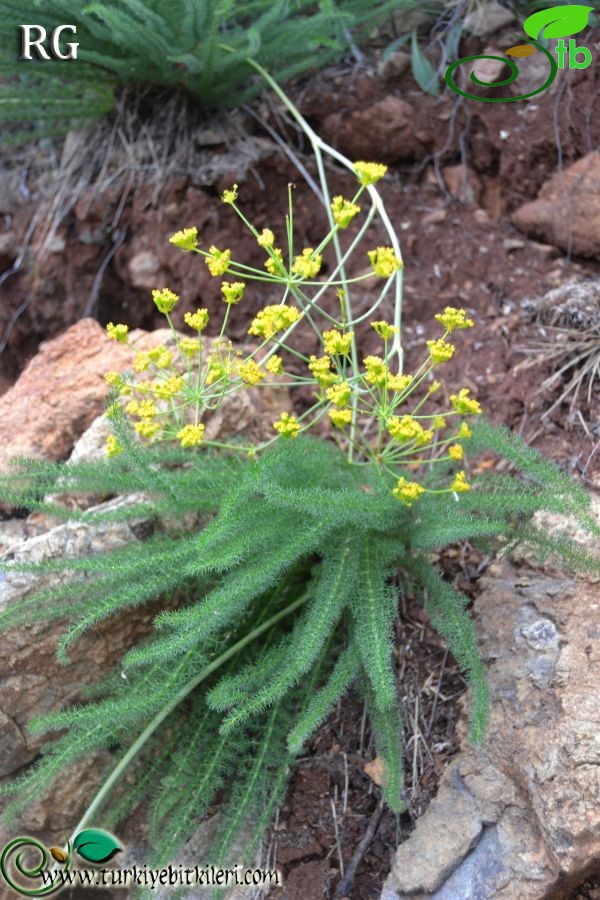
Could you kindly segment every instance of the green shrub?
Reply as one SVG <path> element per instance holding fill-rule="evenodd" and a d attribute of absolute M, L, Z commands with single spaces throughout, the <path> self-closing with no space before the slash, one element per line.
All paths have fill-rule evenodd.
<path fill-rule="evenodd" d="M 281 82 L 324 65 L 339 57 L 354 39 L 358 40 L 398 7 L 412 4 L 412 0 L 379 0 L 375 4 L 362 0 L 321 0 L 254 0 L 248 2 L 193 0 L 116 0 L 110 3 L 96 2 L 80 5 L 61 0 L 23 3 L 7 0 L 0 7 L 0 121 L 35 125 L 43 133 L 104 115 L 113 105 L 117 85 L 155 85 L 174 89 L 181 88 L 206 108 L 233 107 L 248 101 L 260 91 L 261 83 L 254 79 L 246 61 L 249 56 L 263 65 Z M 77 25 L 77 36 L 68 38 L 79 42 L 77 61 L 19 61 L 16 52 L 22 23 L 43 25 L 49 34 L 59 24 Z"/>
<path fill-rule="evenodd" d="M 218 866 L 228 861 L 235 838 L 243 833 L 250 854 L 282 799 L 290 767 L 334 705 L 353 684 L 364 698 L 384 767 L 383 796 L 393 812 L 402 810 L 402 714 L 396 682 L 392 625 L 398 609 L 393 577 L 419 598 L 465 674 L 471 690 L 471 739 L 483 739 L 489 698 L 486 679 L 465 597 L 443 578 L 431 555 L 457 541 L 512 544 L 528 540 L 542 557 L 554 554 L 576 567 L 599 571 L 600 563 L 559 535 L 549 536 L 532 517 L 537 510 L 570 513 L 597 535 L 600 531 L 589 514 L 589 498 L 578 485 L 516 437 L 481 420 L 479 404 L 463 389 L 453 395 L 447 411 L 426 411 L 439 385 L 431 379 L 456 350 L 447 334 L 472 325 L 462 310 L 447 309 L 438 316 L 444 337 L 429 343 L 425 361 L 411 376 L 403 375 L 400 330 L 402 264 L 397 243 L 375 184 L 386 167 L 349 162 L 321 141 L 281 94 L 313 145 L 330 228 L 318 248 L 296 251 L 291 195 L 284 252 L 267 229 L 259 233 L 238 207 L 235 187 L 222 197 L 246 222 L 265 251 L 266 272 L 243 266 L 224 249 L 199 247 L 196 229 L 188 226 L 170 238 L 175 245 L 204 259 L 214 277 L 244 277 L 244 282 L 222 282 L 225 311 L 220 339 L 209 348 L 204 342 L 205 310 L 185 317 L 196 337 L 173 341 L 182 354 L 179 371 L 169 347 L 138 354 L 134 366 L 144 377 L 108 372 L 114 392 L 109 409 L 114 429 L 104 461 L 56 464 L 21 460 L 0 482 L 2 502 L 95 522 L 144 516 L 174 522 L 169 529 L 111 554 L 30 564 L 6 564 L 7 571 L 68 571 L 73 579 L 29 598 L 0 614 L 0 627 L 9 628 L 40 618 L 70 622 L 57 653 L 64 664 L 80 635 L 116 613 L 177 592 L 183 603 L 156 616 L 154 636 L 129 651 L 98 701 L 39 717 L 31 726 L 35 733 L 62 732 L 40 761 L 3 791 L 16 794 L 7 816 L 27 806 L 81 755 L 109 747 L 121 756 L 82 820 L 112 828 L 142 800 L 148 800 L 154 865 L 168 863 L 220 796 L 220 825 L 209 858 Z M 271 371 L 290 388 L 312 389 L 315 402 L 305 413 L 285 413 L 274 423 L 275 437 L 258 446 L 207 439 L 202 418 L 232 393 L 268 384 Z M 353 314 L 353 285 L 371 274 L 349 277 L 345 270 L 377 214 L 392 244 L 368 253 L 383 286 L 367 313 Z M 282 286 L 282 303 L 261 308 L 250 329 L 258 346 L 244 357 L 226 342 L 223 330 L 247 291 L 263 281 Z M 42 498 L 67 487 L 70 492 L 144 492 L 136 506 L 76 513 Z M 395 298 L 394 325 L 377 319 L 372 323 L 383 344 L 382 356 L 359 361 L 354 326 L 370 319 L 388 295 Z M 329 197 L 323 153 L 348 166 L 360 181 L 351 200 Z M 463 458 L 491 449 L 512 464 L 514 475 L 486 473 L 467 481 Z M 307 358 L 293 343 L 298 322 L 307 321 L 321 337 L 323 356 Z M 152 294 L 168 321 L 178 296 L 165 288 Z M 318 439 L 308 432 L 328 414 L 336 439 Z M 321 309 L 321 297 L 338 289 L 339 318 Z M 347 239 L 343 233 L 351 218 L 360 221 L 359 201 L 368 203 L 362 226 Z M 321 255 L 331 251 L 334 261 L 326 278 L 318 280 Z M 108 323 L 109 336 L 127 342 L 127 326 Z M 201 518 L 203 526 L 191 532 L 182 525 L 189 512 Z M 134 784 L 118 787 L 131 766 Z"/>

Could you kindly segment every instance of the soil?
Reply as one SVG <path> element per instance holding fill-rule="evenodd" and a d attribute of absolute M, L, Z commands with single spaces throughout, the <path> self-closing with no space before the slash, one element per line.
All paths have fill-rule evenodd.
<path fill-rule="evenodd" d="M 316 131 L 335 141 L 352 158 L 387 159 L 391 168 L 384 187 L 385 204 L 401 240 L 405 264 L 404 339 L 408 372 L 419 357 L 424 339 L 435 333 L 434 314 L 447 304 L 465 307 L 478 326 L 458 337 L 459 351 L 444 373 L 449 384 L 470 387 L 493 422 L 502 422 L 591 486 L 600 473 L 598 393 L 570 408 L 569 398 L 544 417 L 557 393 L 539 390 L 550 370 L 544 363 L 525 368 L 526 352 L 541 331 L 527 320 L 522 303 L 574 278 L 598 277 L 599 263 L 569 257 L 514 230 L 510 212 L 533 198 L 559 165 L 566 166 L 600 143 L 599 66 L 569 74 L 556 92 L 547 91 L 528 104 L 464 102 L 449 92 L 437 99 L 419 92 L 409 72 L 390 80 L 376 74 L 380 52 L 373 48 L 361 63 L 334 67 L 292 88 L 291 95 Z M 58 188 L 54 180 L 62 145 L 57 141 L 17 152 L 4 164 L 24 177 L 3 220 L 18 249 L 30 245 L 22 260 L 14 253 L 5 259 L 0 316 L 0 390 L 11 385 L 38 345 L 84 315 L 146 328 L 162 324 L 130 263 L 142 252 L 151 252 L 157 260 L 157 288 L 168 284 L 183 297 L 175 319 L 179 325 L 186 310 L 202 305 L 218 311 L 218 286 L 198 262 L 166 245 L 167 234 L 193 223 L 218 246 L 231 246 L 233 256 L 260 265 L 264 257 L 218 194 L 238 179 L 241 203 L 257 227 L 277 227 L 287 211 L 287 183 L 295 182 L 294 207 L 302 246 L 314 246 L 322 234 L 322 211 L 291 161 L 275 146 L 257 151 L 242 180 L 232 147 L 237 139 L 264 140 L 265 131 L 249 112 L 209 120 L 177 98 L 177 125 L 169 138 L 138 124 L 173 101 L 151 93 L 139 100 L 135 118 L 121 118 L 122 133 L 137 162 L 128 168 L 125 150 L 114 142 L 101 166 L 97 157 L 86 180 L 76 166 L 68 170 L 77 194 L 52 219 L 48 210 Z M 359 702 L 350 695 L 320 731 L 306 756 L 300 760 L 268 844 L 268 861 L 283 870 L 285 900 L 311 900 L 339 895 L 340 881 L 374 816 L 379 816 L 379 789 L 364 769 L 375 753 Z M 396 847 L 435 792 L 438 777 L 458 748 L 457 726 L 465 683 L 421 609 L 404 597 L 398 622 L 399 676 L 407 725 L 407 810 L 397 819 L 385 810 L 358 866 L 348 897 L 378 898 Z M 408 104 L 411 116 L 405 154 L 383 142 L 377 105 L 391 97 Z M 461 588 L 472 593 L 486 562 L 466 544 L 448 552 L 442 563 Z M 301 139 L 273 101 L 263 101 L 252 110 L 309 166 Z M 242 340 L 250 319 L 269 298 L 265 295 L 237 306 L 232 338 Z M 364 353 L 375 351 L 375 335 L 367 329 L 360 339 Z M 597 897 L 598 885 L 588 881 L 572 897 Z M 332 188 L 346 189 L 347 177 L 332 169 Z M 31 231 L 32 215 L 47 210 Z M 474 41 L 464 52 L 482 52 Z M 214 173 L 205 174 L 207 157 Z M 313 352 L 308 333 L 304 345 Z M 342 127 L 346 118 L 357 127 Z"/>

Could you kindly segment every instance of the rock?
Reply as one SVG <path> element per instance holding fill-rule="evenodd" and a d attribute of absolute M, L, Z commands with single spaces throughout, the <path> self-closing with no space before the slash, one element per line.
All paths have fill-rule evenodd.
<path fill-rule="evenodd" d="M 381 786 L 383 783 L 383 777 L 384 773 L 383 760 L 380 756 L 376 756 L 374 759 L 363 766 L 363 770 L 367 775 L 376 785 Z"/>
<path fill-rule="evenodd" d="M 600 252 L 600 153 L 592 152 L 548 180 L 539 191 L 538 198 L 519 207 L 512 215 L 512 222 L 521 231 L 530 236 L 555 245 L 564 250 L 571 249 L 574 254 L 595 258 Z"/>
<path fill-rule="evenodd" d="M 545 511 L 539 511 L 534 514 L 534 522 L 537 528 L 550 536 L 556 536 L 559 532 L 565 535 L 589 555 L 597 555 L 598 547 L 598 539 L 589 532 L 583 530 L 573 517 Z M 512 553 L 515 560 L 535 565 L 536 561 L 535 549 L 522 544 Z M 600 498 L 595 492 L 591 497 L 591 516 L 600 524 Z M 593 583 L 600 583 L 600 575 L 591 572 L 580 575 Z M 544 562 L 544 571 L 559 572 L 560 562 L 554 567 L 551 562 Z"/>
<path fill-rule="evenodd" d="M 34 738 L 25 727 L 33 717 L 82 700 L 82 689 L 109 671 L 132 645 L 150 632 L 155 613 L 170 603 L 161 602 L 146 605 L 132 613 L 124 611 L 100 624 L 82 637 L 73 648 L 71 665 L 65 667 L 58 662 L 55 654 L 60 625 L 57 621 L 45 621 L 42 615 L 34 622 L 3 633 L 0 666 L 2 693 L 0 700 L 0 777 L 12 776 L 37 757 L 48 736 Z M 69 522 L 52 527 L 43 534 L 12 544 L 2 558 L 3 562 L 32 562 L 110 552 L 146 536 L 153 530 L 152 522 L 133 520 L 128 522 L 96 524 Z M 87 758 L 69 769 L 61 783 L 61 802 L 45 797 L 27 808 L 20 822 L 19 830 L 42 832 L 47 840 L 60 841 L 65 837 L 55 830 L 69 831 L 93 795 L 89 784 L 96 785 L 111 755 L 102 753 L 103 765 L 99 768 L 96 758 Z M 0 575 L 0 609 L 5 610 L 43 589 L 58 587 L 70 578 L 65 572 L 19 573 L 5 569 Z M 140 493 L 110 500 L 93 508 L 99 512 L 136 505 L 144 498 Z M 15 835 L 0 830 L 0 844 Z"/>
<path fill-rule="evenodd" d="M 367 107 L 353 112 L 343 111 L 333 112 L 324 119 L 321 129 L 324 139 L 353 160 L 371 160 L 387 163 L 418 158 L 425 154 L 426 149 L 414 133 L 414 111 L 411 105 L 405 101 L 393 96 L 389 96 Z"/>
<path fill-rule="evenodd" d="M 103 414 L 108 388 L 103 376 L 108 370 L 131 371 L 134 357 L 132 349 L 108 339 L 104 330 L 94 319 L 83 319 L 59 337 L 41 345 L 40 352 L 28 365 L 14 386 L 0 397 L 0 418 L 3 424 L 4 439 L 0 454 L 0 470 L 7 471 L 9 460 L 18 455 L 54 460 L 68 457 L 79 438 L 84 434 L 73 453 L 73 461 L 96 459 L 104 456 L 104 443 L 110 431 Z M 251 388 L 226 396 L 219 408 L 205 418 L 207 439 L 213 440 L 243 433 L 249 442 L 257 443 L 273 437 L 272 423 L 284 411 L 289 409 L 289 395 L 286 388 Z M 174 339 L 169 329 L 159 329 L 154 332 L 135 330 L 130 333 L 132 347 L 139 351 L 151 349 L 161 343 L 174 349 Z M 99 497 L 78 495 L 73 504 L 82 508 L 99 501 Z M 63 502 L 66 494 L 59 494 L 58 499 Z"/>
<path fill-rule="evenodd" d="M 571 280 L 537 298 L 528 298 L 522 302 L 522 307 L 530 321 L 535 320 L 540 324 L 580 331 L 595 330 L 600 334 L 600 279 L 589 278 L 584 281 Z M 537 247 L 544 248 L 544 244 Z"/>
<path fill-rule="evenodd" d="M 103 374 L 110 370 L 124 371 L 132 368 L 134 355 L 131 348 L 108 339 L 103 328 L 94 319 L 82 319 L 57 338 L 41 345 L 39 353 L 32 359 L 16 383 L 0 397 L 0 417 L 3 427 L 3 444 L 0 450 L 0 470 L 7 471 L 10 458 L 19 455 L 55 460 L 68 457 L 76 441 L 103 411 L 108 390 Z M 208 433 L 212 438 L 244 432 L 250 441 L 260 441 L 273 436 L 271 424 L 287 406 L 289 399 L 286 389 L 252 388 L 228 397 L 220 409 L 206 420 Z M 138 330 L 131 331 L 131 343 L 136 350 L 146 350 L 161 343 L 173 346 L 173 337 L 167 328 L 151 333 Z M 97 431 L 86 439 L 99 446 L 100 437 Z"/>
<path fill-rule="evenodd" d="M 466 205 L 471 205 L 478 204 L 482 188 L 480 180 L 475 173 L 468 167 L 461 165 L 447 166 L 442 169 L 442 174 L 446 187 L 450 194 L 462 203 Z"/>
<path fill-rule="evenodd" d="M 505 238 L 502 243 L 503 249 L 509 252 L 524 249 L 526 245 L 523 241 L 517 239 L 511 238 Z"/>
<path fill-rule="evenodd" d="M 518 78 L 509 85 L 508 89 L 515 96 L 527 94 L 542 86 L 546 81 L 550 72 L 550 63 L 544 54 L 538 52 L 528 57 L 522 57 L 512 61 L 517 63 L 519 71 Z M 562 84 L 563 70 L 558 69 L 557 75 L 549 86 L 545 89 L 544 94 L 552 95 L 558 91 Z M 555 56 L 557 40 L 551 40 L 546 48 Z M 534 96 L 531 100 L 535 102 L 540 96 Z"/>
<path fill-rule="evenodd" d="M 57 802 L 56 794 L 50 795 L 24 810 L 19 819 L 19 828 L 21 832 L 30 835 L 43 835 L 48 846 L 54 844 L 61 846 L 93 798 L 102 781 L 107 765 L 116 761 L 111 753 L 104 751 L 89 754 L 86 758 L 71 764 L 60 776 L 60 802 Z M 14 832 L 2 828 L 4 842 L 14 836 Z"/>
<path fill-rule="evenodd" d="M 446 220 L 447 216 L 447 210 L 443 208 L 433 210 L 433 211 L 423 216 L 422 221 L 423 226 L 431 225 L 440 224 Z"/>
<path fill-rule="evenodd" d="M 490 898 L 494 900 L 539 900 L 543 897 L 570 895 L 566 887 L 575 887 L 600 857 L 600 806 L 597 787 L 600 770 L 600 712 L 596 690 L 600 675 L 600 622 L 597 589 L 590 584 L 529 569 L 516 569 L 509 561 L 490 567 L 474 606 L 483 657 L 487 663 L 492 696 L 489 725 L 484 742 L 478 747 L 465 746 L 443 774 L 437 794 L 406 841 L 400 847 L 380 900 L 459 900 Z"/>
<path fill-rule="evenodd" d="M 20 189 L 20 176 L 18 172 L 9 171 L 0 173 L 0 214 L 9 215 L 14 213 L 21 204 L 22 200 Z"/>
<path fill-rule="evenodd" d="M 64 237 L 59 234 L 55 234 L 48 242 L 46 246 L 47 251 L 51 254 L 60 254 L 64 252 L 66 245 L 66 241 Z"/>
<path fill-rule="evenodd" d="M 12 261 L 16 259 L 18 254 L 16 233 L 12 231 L 8 231 L 0 234 L 0 260 Z"/>
<path fill-rule="evenodd" d="M 2 424 L 3 439 L 0 451 L 0 470 L 6 471 L 10 457 L 20 455 L 56 460 L 67 457 L 75 441 L 102 411 L 108 389 L 103 376 L 107 370 L 125 368 L 131 363 L 132 355 L 128 348 L 108 339 L 102 328 L 94 319 L 82 319 L 58 337 L 41 345 L 38 353 L 29 363 L 15 384 L 0 397 L 0 420 Z"/>
<path fill-rule="evenodd" d="M 43 517 L 36 513 L 26 518 L 16 518 L 0 520 L 0 553 L 3 553 L 12 545 L 28 539 L 42 533 L 46 528 Z"/>
<path fill-rule="evenodd" d="M 473 217 L 476 222 L 481 225 L 489 225 L 490 219 L 488 212 L 482 208 L 476 209 L 473 214 Z"/>
<path fill-rule="evenodd" d="M 76 442 L 69 458 L 70 462 L 88 462 L 94 460 L 105 458 L 105 447 L 107 439 L 112 432 L 112 426 L 110 420 L 104 412 L 102 415 L 98 416 L 84 433 Z"/>
<path fill-rule="evenodd" d="M 386 58 L 382 60 L 378 67 L 378 71 L 380 76 L 385 79 L 392 79 L 400 77 L 411 65 L 411 57 L 409 53 L 401 51 L 395 51 Z"/>
<path fill-rule="evenodd" d="M 493 59 L 477 58 L 473 65 L 473 72 L 477 78 L 489 85 L 508 77 L 509 71 L 506 67 L 506 62 L 499 58 Z M 485 48 L 484 53 L 498 57 L 502 57 L 502 52 L 496 49 Z M 474 85 L 478 88 L 483 91 L 483 86 Z M 469 84 L 469 90 L 471 90 L 472 81 Z"/>
<path fill-rule="evenodd" d="M 149 290 L 159 287 L 158 282 L 158 274 L 161 268 L 160 263 L 155 254 L 150 251 L 141 251 L 133 256 L 130 260 L 128 266 L 128 270 L 131 282 L 134 287 L 147 289 Z"/>
<path fill-rule="evenodd" d="M 411 8 L 407 4 L 407 7 L 397 9 L 392 16 L 394 28 L 397 34 L 405 34 L 417 30 L 425 28 L 430 28 L 435 20 L 435 14 L 422 8 L 416 7 Z"/>
<path fill-rule="evenodd" d="M 477 37 L 486 37 L 515 20 L 513 12 L 494 0 L 492 2 L 477 4 L 475 8 L 465 16 L 463 25 L 464 29 Z"/>

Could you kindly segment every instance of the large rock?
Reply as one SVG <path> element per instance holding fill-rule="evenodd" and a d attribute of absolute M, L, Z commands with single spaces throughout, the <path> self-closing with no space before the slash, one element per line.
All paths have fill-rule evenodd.
<path fill-rule="evenodd" d="M 464 23 L 465 30 L 478 37 L 486 37 L 510 23 L 514 20 L 514 15 L 512 11 L 494 0 L 491 2 L 477 4 L 474 9 L 465 16 Z"/>
<path fill-rule="evenodd" d="M 89 317 L 79 321 L 58 337 L 42 344 L 38 353 L 29 363 L 17 381 L 0 399 L 0 420 L 2 424 L 2 445 L 0 449 L 0 470 L 6 470 L 9 459 L 17 454 L 52 460 L 68 457 L 75 441 L 102 411 L 108 389 L 103 376 L 107 370 L 125 368 L 132 363 L 132 353 L 126 346 L 109 340 L 99 323 Z"/>
<path fill-rule="evenodd" d="M 511 217 L 514 225 L 528 235 L 582 256 L 596 257 L 600 252 L 600 153 L 594 152 L 582 158 L 562 172 L 557 173 L 543 185 L 536 200 L 527 203 L 517 209 Z"/>
<path fill-rule="evenodd" d="M 343 110 L 333 112 L 324 119 L 321 129 L 323 137 L 352 160 L 374 160 L 379 162 L 388 163 L 419 158 L 425 155 L 426 149 L 415 134 L 414 125 L 415 114 L 412 105 L 397 97 L 389 96 L 363 109 L 350 112 Z"/>
<path fill-rule="evenodd" d="M 600 707 L 597 688 L 600 677 L 600 621 L 597 585 L 525 568 L 520 570 L 508 562 L 493 565 L 483 583 L 484 589 L 475 602 L 482 655 L 487 662 L 492 693 L 490 724 L 482 747 L 466 746 L 444 774 L 436 797 L 418 821 L 414 833 L 398 849 L 393 869 L 381 895 L 382 900 L 419 900 L 426 897 L 441 900 L 538 900 L 564 896 L 600 863 Z"/>
<path fill-rule="evenodd" d="M 55 621 L 47 622 L 41 616 L 38 621 L 2 634 L 0 715 L 5 715 L 4 726 L 0 726 L 0 777 L 14 772 L 38 753 L 41 742 L 26 732 L 25 725 L 33 716 L 50 711 L 69 698 L 76 699 L 82 688 L 119 659 L 129 647 L 134 637 L 151 630 L 151 612 L 138 613 L 134 616 L 119 616 L 119 621 L 112 620 L 82 637 L 73 652 L 73 664 L 65 668 L 55 658 L 56 643 L 61 630 Z M 138 534 L 146 532 L 142 522 L 109 523 L 93 525 L 81 522 L 69 522 L 55 526 L 44 533 L 12 545 L 3 556 L 2 562 L 32 562 L 110 552 L 138 539 Z M 0 576 L 0 610 L 4 611 L 37 592 L 63 584 L 71 576 L 56 572 L 40 574 L 12 572 L 8 568 Z M 97 506 L 97 511 L 119 508 L 139 502 L 140 496 L 130 495 Z"/>
<path fill-rule="evenodd" d="M 81 637 L 72 650 L 72 664 L 65 667 L 58 662 L 55 654 L 57 641 L 63 630 L 59 622 L 45 620 L 41 614 L 35 621 L 2 634 L 2 651 L 0 662 L 0 777 L 12 777 L 38 756 L 45 739 L 31 735 L 26 724 L 34 717 L 83 699 L 82 690 L 111 669 L 132 645 L 151 631 L 153 618 L 163 605 L 147 604 L 133 615 L 127 611 L 112 617 Z M 4 562 L 35 562 L 109 552 L 148 535 L 152 523 L 134 520 L 129 522 L 94 524 L 69 522 L 52 527 L 44 533 L 18 541 L 9 546 L 3 557 Z M 21 830 L 42 834 L 49 840 L 62 841 L 93 795 L 92 787 L 97 783 L 111 757 L 107 752 L 82 761 L 66 773 L 59 792 L 67 791 L 68 803 L 47 797 L 27 808 L 20 821 Z M 22 573 L 5 570 L 0 574 L 0 607 L 2 611 L 44 589 L 58 587 L 69 577 L 63 573 Z M 138 503 L 140 495 L 131 495 L 111 500 L 97 507 L 98 512 Z M 0 844 L 15 835 L 0 828 Z"/>
<path fill-rule="evenodd" d="M 124 371 L 132 368 L 134 352 L 127 346 L 108 339 L 104 329 L 94 319 L 82 319 L 58 337 L 41 345 L 39 352 L 30 362 L 13 387 L 0 397 L 0 419 L 2 423 L 3 441 L 0 450 L 0 471 L 6 471 L 10 458 L 20 455 L 51 460 L 58 460 L 68 457 L 76 441 L 103 411 L 108 390 L 104 375 L 109 370 Z M 213 439 L 243 432 L 250 442 L 262 441 L 273 436 L 272 423 L 284 409 L 288 409 L 289 397 L 286 389 L 251 388 L 228 395 L 220 408 L 205 420 L 207 425 L 206 437 Z M 174 341 L 169 328 L 148 332 L 137 329 L 130 333 L 131 346 L 141 352 L 163 343 L 173 349 Z"/>

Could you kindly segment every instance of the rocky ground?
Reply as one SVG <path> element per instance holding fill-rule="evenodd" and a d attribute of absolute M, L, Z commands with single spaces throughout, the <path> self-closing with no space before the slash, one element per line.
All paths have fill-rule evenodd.
<path fill-rule="evenodd" d="M 286 875 L 285 900 L 349 896 L 356 898 L 430 896 L 451 900 L 474 897 L 597 897 L 600 850 L 597 786 L 598 587 L 507 560 L 492 565 L 468 546 L 454 548 L 441 560 L 450 578 L 471 595 L 495 697 L 490 735 L 476 752 L 464 744 L 464 684 L 421 609 L 407 601 L 398 619 L 399 675 L 407 723 L 407 813 L 398 821 L 380 808 L 371 739 L 359 704 L 350 697 L 320 732 L 297 768 L 267 850 Z M 580 72 L 563 72 L 548 91 L 527 104 L 465 102 L 449 93 L 436 100 L 418 91 L 400 54 L 383 67 L 375 50 L 363 62 L 335 67 L 294 88 L 293 97 L 316 130 L 351 158 L 379 159 L 390 164 L 383 194 L 406 258 L 404 334 L 410 369 L 439 309 L 447 303 L 466 308 L 478 327 L 461 336 L 460 353 L 449 365 L 447 380 L 470 386 L 493 421 L 504 422 L 573 473 L 597 496 L 600 471 L 599 379 L 583 378 L 578 395 L 568 384 L 600 342 L 600 169 L 597 65 Z M 204 268 L 166 242 L 173 230 L 192 224 L 249 263 L 258 262 L 254 243 L 217 197 L 237 181 L 241 202 L 258 227 L 280 228 L 287 207 L 286 184 L 294 181 L 296 220 L 305 246 L 321 237 L 321 212 L 294 161 L 310 166 L 301 138 L 273 101 L 214 119 L 155 93 L 138 98 L 135 114 L 125 104 L 116 125 L 5 156 L 0 173 L 0 413 L 3 429 L 0 465 L 17 452 L 63 460 L 103 409 L 104 371 L 122 366 L 123 349 L 104 340 L 101 327 L 111 320 L 150 331 L 162 324 L 149 301 L 150 288 L 167 285 L 183 296 L 176 322 L 199 304 L 217 309 L 217 289 Z M 77 669 L 61 670 L 51 657 L 52 632 L 40 633 L 44 671 L 18 634 L 8 649 L 0 726 L 3 774 L 12 774 L 38 753 L 23 731 L 31 712 L 76 698 Z M 25 827 L 59 837 L 90 786 L 89 768 L 68 776 L 73 806 L 33 810 Z M 0 522 L 0 544 L 28 538 L 31 553 L 48 544 L 47 524 L 32 516 Z M 490 34 L 465 39 L 464 54 L 508 46 L 511 25 Z M 117 639 L 94 644 L 98 667 L 108 667 L 132 635 L 125 621 Z M 264 301 L 258 297 L 241 306 L 230 337 L 242 340 L 249 320 Z M 345 191 L 346 177 L 332 170 L 332 184 Z M 361 337 L 364 353 L 372 351 L 367 332 Z M 353 883 L 344 880 L 356 859 Z"/>

